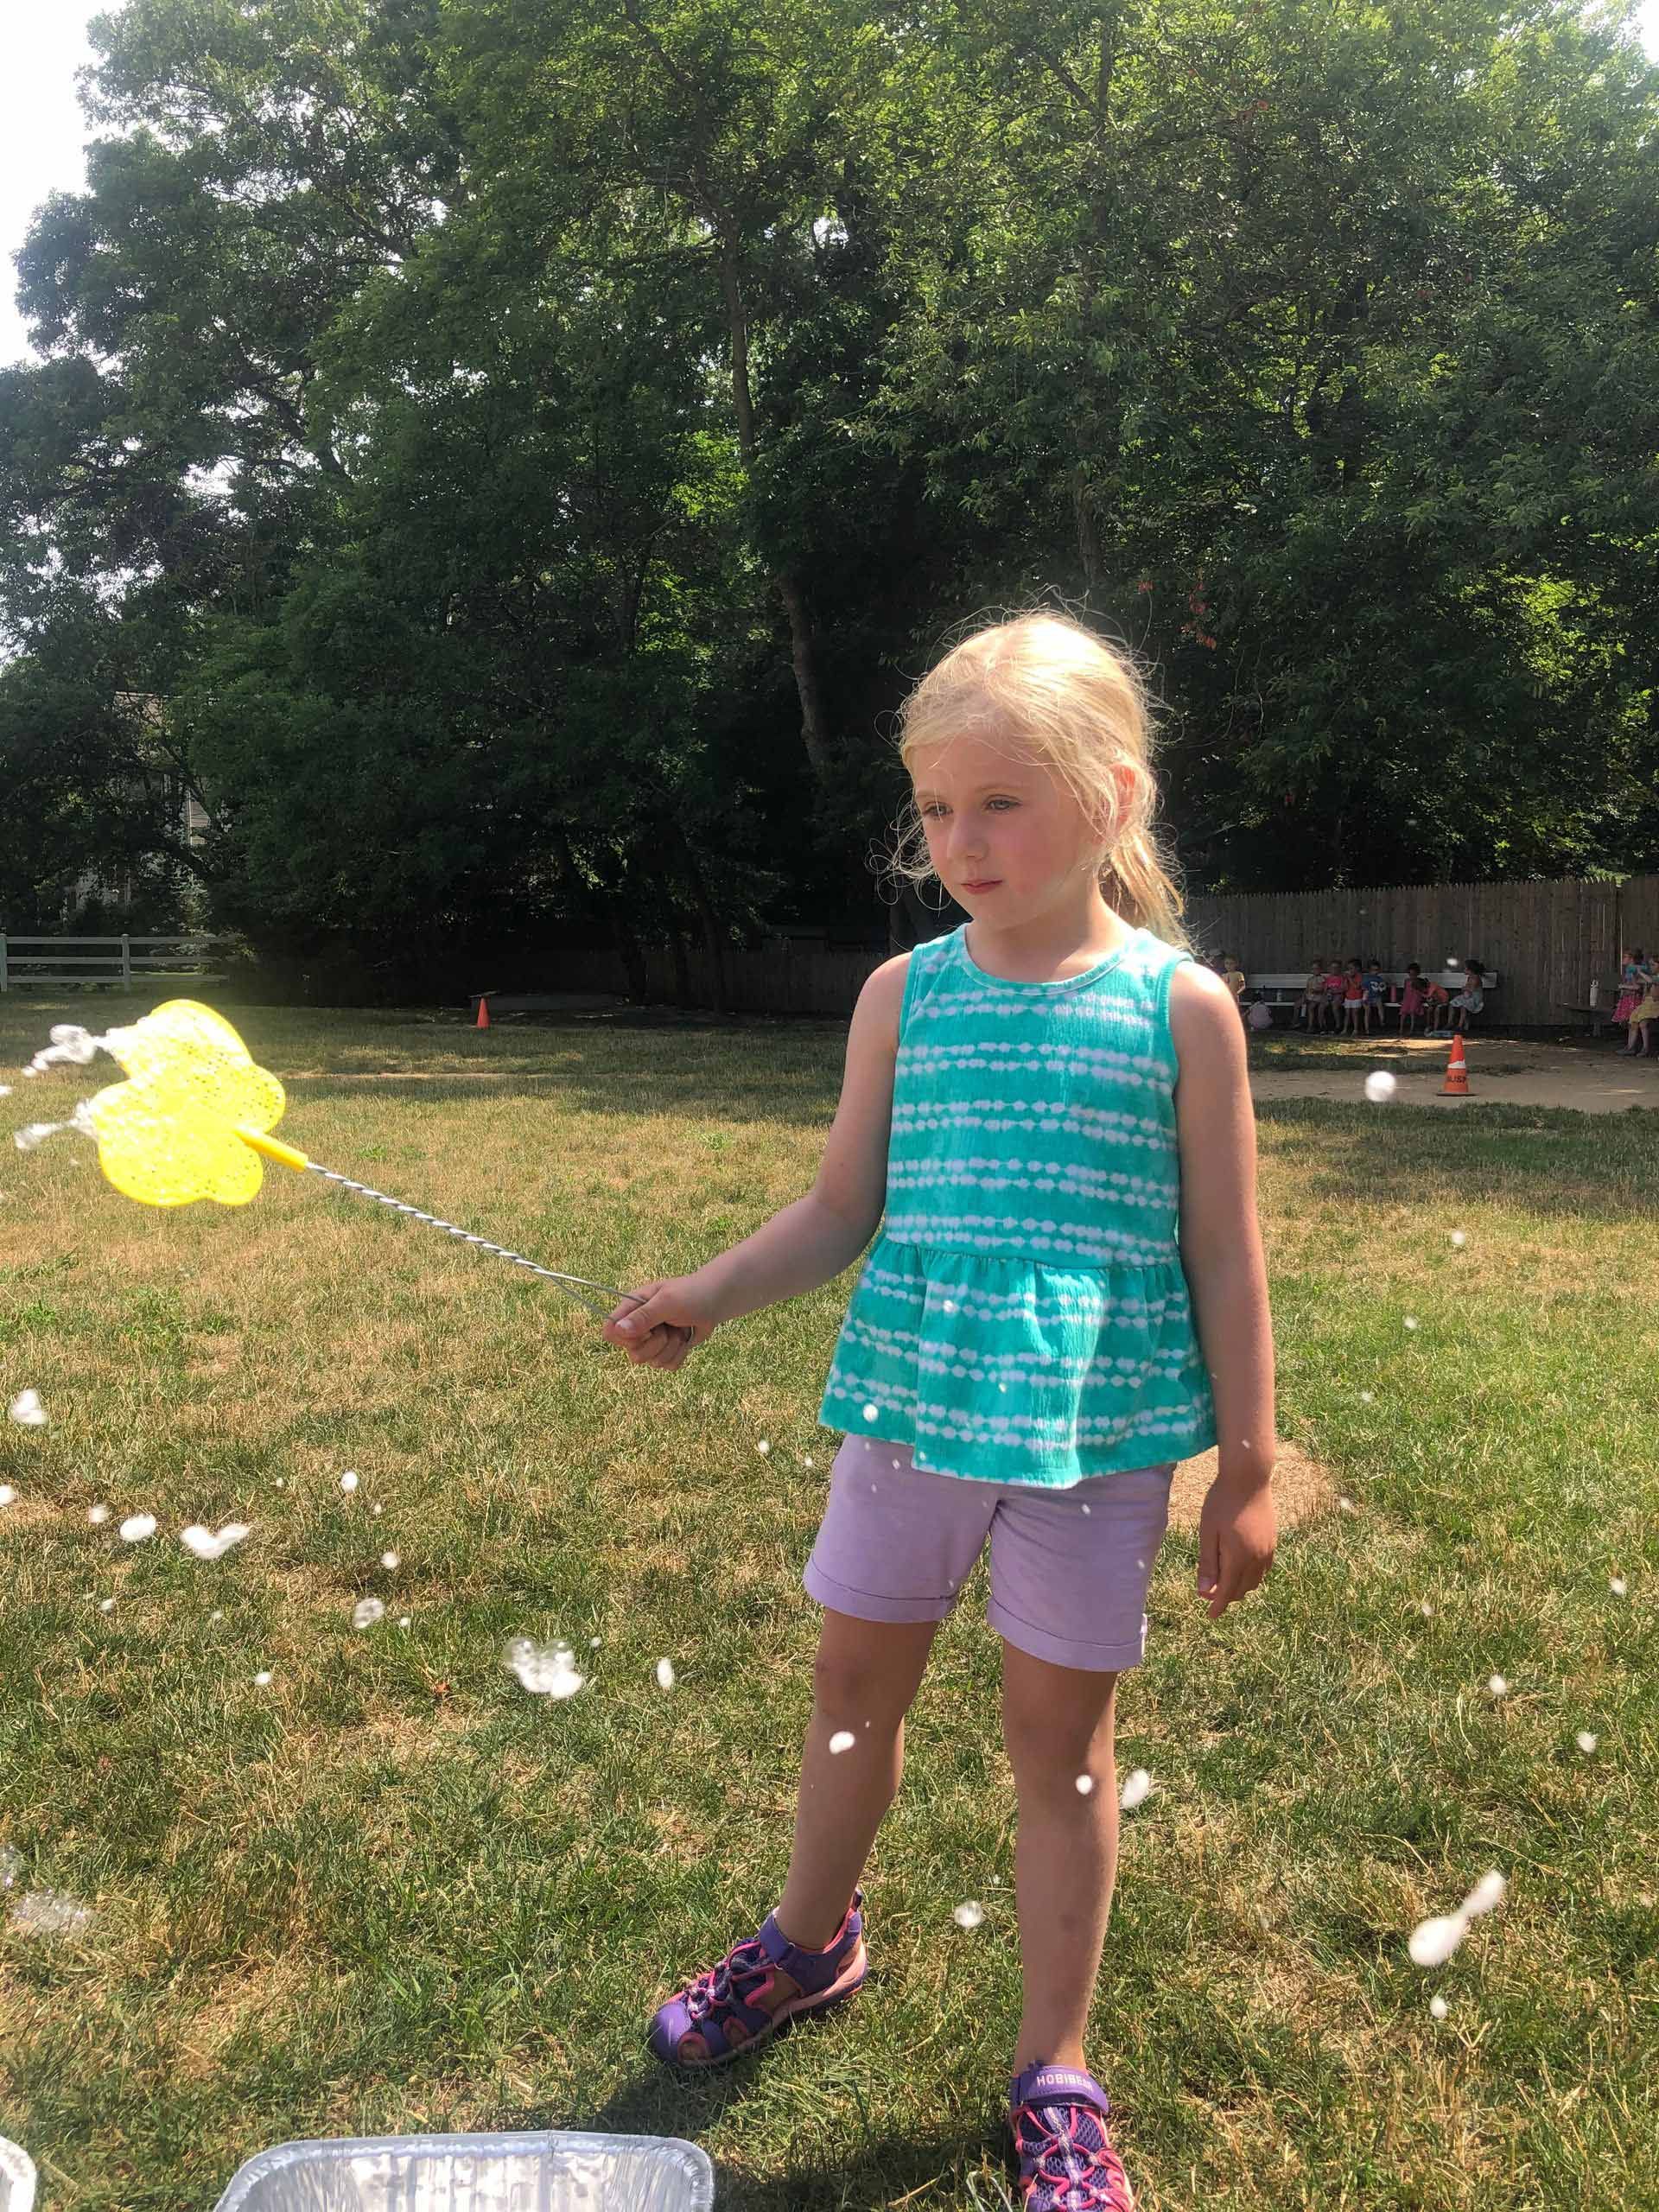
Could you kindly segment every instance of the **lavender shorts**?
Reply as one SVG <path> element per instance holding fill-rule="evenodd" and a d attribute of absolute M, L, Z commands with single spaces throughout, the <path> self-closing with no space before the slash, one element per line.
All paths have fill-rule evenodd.
<path fill-rule="evenodd" d="M 944 1619 L 989 1536 L 991 1590 L 986 1615 L 993 1629 L 1022 1652 L 1055 1665 L 1090 1671 L 1122 1671 L 1141 1662 L 1147 1626 L 1144 1605 L 1155 1556 L 1167 1524 L 1173 1463 L 1088 1478 L 1065 1490 L 1000 1484 L 916 1469 L 909 1446 L 874 1438 L 849 1436 L 836 1456 L 827 1509 L 803 1582 L 818 1604 L 857 1618 L 906 1624 Z"/>

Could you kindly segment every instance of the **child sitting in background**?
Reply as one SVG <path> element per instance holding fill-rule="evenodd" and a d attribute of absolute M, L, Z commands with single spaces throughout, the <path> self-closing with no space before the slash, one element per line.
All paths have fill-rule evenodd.
<path fill-rule="evenodd" d="M 1484 1009 L 1484 971 L 1481 961 L 1470 955 L 1465 961 L 1465 988 L 1450 1000 L 1452 1027 L 1456 1031 L 1467 1033 L 1472 1018 Z"/>
<path fill-rule="evenodd" d="M 1399 1006 L 1401 1034 L 1412 1033 L 1418 1020 L 1423 1014 L 1427 1005 L 1427 987 L 1419 963 L 1414 961 L 1408 964 Z"/>
<path fill-rule="evenodd" d="M 1323 1027 L 1325 1002 L 1325 964 L 1322 956 L 1315 955 L 1295 1018 L 1296 1026 L 1305 1027 L 1311 1033 Z"/>
<path fill-rule="evenodd" d="M 1357 956 L 1347 961 L 1343 981 L 1342 1007 L 1344 1017 L 1343 1033 L 1357 1035 L 1361 1033 L 1366 1004 L 1363 963 Z"/>
<path fill-rule="evenodd" d="M 1374 1028 L 1379 1033 L 1384 1028 L 1384 1007 L 1389 988 L 1388 980 L 1376 957 L 1373 955 L 1366 963 L 1363 980 L 1365 994 L 1365 1026 L 1368 1031 Z"/>
<path fill-rule="evenodd" d="M 1329 963 L 1324 980 L 1325 1003 L 1325 1026 L 1333 1031 L 1341 1028 L 1341 1013 L 1346 991 L 1346 973 L 1341 963 L 1334 959 Z"/>
<path fill-rule="evenodd" d="M 1426 1021 L 1424 1033 L 1429 1036 L 1449 1033 L 1450 1009 L 1450 995 L 1438 979 L 1427 978 L 1424 985 Z"/>
<path fill-rule="evenodd" d="M 1653 1027 L 1659 1020 L 1659 976 L 1649 969 L 1643 995 L 1633 1007 L 1629 1017 L 1630 1043 L 1626 1049 L 1635 1057 L 1653 1057 Z"/>

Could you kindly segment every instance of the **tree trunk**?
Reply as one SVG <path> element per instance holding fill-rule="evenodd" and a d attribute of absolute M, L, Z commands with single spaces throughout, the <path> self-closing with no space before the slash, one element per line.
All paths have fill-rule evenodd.
<path fill-rule="evenodd" d="M 812 773 L 823 790 L 830 790 L 834 766 L 817 664 L 816 643 L 799 578 L 788 569 L 773 574 L 770 580 L 782 600 L 789 622 L 792 662 L 802 713 L 802 737 Z M 720 236 L 719 268 L 730 334 L 733 396 L 740 450 L 747 475 L 752 476 L 754 451 L 753 410 L 749 381 L 747 316 L 733 253 L 721 230 Z"/>
<path fill-rule="evenodd" d="M 730 996 L 721 927 L 703 874 L 692 847 L 677 822 L 671 816 L 666 819 L 671 842 L 678 855 L 702 925 L 705 946 L 711 962 L 715 1011 L 723 1015 L 730 1012 Z"/>
<path fill-rule="evenodd" d="M 676 1003 L 683 1008 L 690 1008 L 692 1003 L 692 988 L 688 957 L 683 935 L 677 921 L 670 920 L 669 931 L 676 980 Z"/>

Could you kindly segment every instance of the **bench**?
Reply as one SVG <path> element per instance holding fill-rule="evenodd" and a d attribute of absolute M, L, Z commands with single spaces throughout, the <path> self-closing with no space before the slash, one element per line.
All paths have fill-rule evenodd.
<path fill-rule="evenodd" d="M 1294 1016 L 1306 988 L 1307 972 L 1250 974 L 1247 971 L 1246 1003 L 1254 996 L 1274 1011 L 1287 1007 Z M 1446 968 L 1436 974 L 1425 974 L 1422 982 L 1440 982 L 1453 997 L 1465 988 L 1468 972 L 1460 968 Z M 1398 995 L 1405 984 L 1405 970 L 1391 971 L 1382 970 L 1394 994 L 1384 1007 L 1398 1013 Z M 1480 978 L 1483 989 L 1489 993 L 1499 987 L 1499 971 L 1484 970 Z"/>
<path fill-rule="evenodd" d="M 1616 1007 L 1623 988 L 1622 983 L 1616 980 L 1599 980 L 1599 996 L 1595 1001 L 1556 1001 L 1559 1009 L 1588 1018 L 1593 1037 L 1599 1038 L 1603 1030 L 1612 1024 Z"/>

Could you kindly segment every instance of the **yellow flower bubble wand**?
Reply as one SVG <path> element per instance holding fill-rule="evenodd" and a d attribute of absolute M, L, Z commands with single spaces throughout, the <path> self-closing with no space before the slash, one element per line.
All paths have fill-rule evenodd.
<path fill-rule="evenodd" d="M 639 1295 L 555 1269 L 322 1166 L 270 1134 L 283 1116 L 287 1098 L 278 1077 L 256 1065 L 236 1030 L 210 1008 L 197 1002 L 176 999 L 99 1040 L 127 1071 L 127 1079 L 97 1092 L 77 1119 L 96 1136 L 100 1169 L 115 1188 L 139 1202 L 158 1207 L 181 1206 L 206 1198 L 232 1206 L 249 1203 L 263 1186 L 264 1159 L 309 1173 L 526 1270 L 551 1283 L 602 1319 L 612 1310 L 584 1294 L 590 1290 L 638 1302 Z"/>

